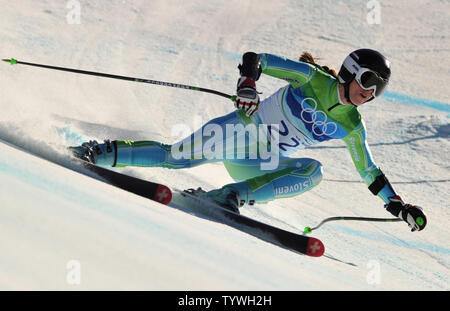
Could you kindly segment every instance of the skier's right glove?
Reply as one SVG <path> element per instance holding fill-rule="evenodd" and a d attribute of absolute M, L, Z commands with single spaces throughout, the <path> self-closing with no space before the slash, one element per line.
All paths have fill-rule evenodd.
<path fill-rule="evenodd" d="M 254 80 L 249 77 L 241 76 L 238 81 L 237 86 L 237 95 L 235 101 L 235 107 L 245 111 L 247 116 L 251 116 L 258 110 L 260 101 L 258 93 L 256 90 L 256 85 Z"/>
<path fill-rule="evenodd" d="M 390 212 L 395 216 L 400 218 L 407 222 L 412 232 L 416 231 L 416 230 L 420 231 L 424 229 L 427 223 L 427 218 L 423 212 L 421 207 L 408 204 L 405 204 L 399 196 L 389 198 L 390 202 L 385 205 L 386 210 Z"/>

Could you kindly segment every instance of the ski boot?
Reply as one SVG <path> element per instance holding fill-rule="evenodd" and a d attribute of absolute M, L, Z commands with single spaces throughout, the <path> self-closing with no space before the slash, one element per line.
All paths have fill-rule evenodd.
<path fill-rule="evenodd" d="M 205 198 L 214 202 L 224 208 L 232 211 L 239 214 L 240 201 L 238 194 L 235 190 L 230 187 L 222 187 L 224 188 L 214 190 L 207 192 L 201 188 L 193 189 L 188 189 L 184 191 L 190 194 L 201 198 Z"/>
<path fill-rule="evenodd" d="M 101 166 L 114 166 L 115 162 L 116 149 L 115 144 L 107 140 L 102 144 L 98 144 L 98 142 L 94 140 L 94 141 L 85 142 L 81 146 L 71 147 L 68 148 L 70 152 L 72 152 L 73 156 L 82 160 Z"/>

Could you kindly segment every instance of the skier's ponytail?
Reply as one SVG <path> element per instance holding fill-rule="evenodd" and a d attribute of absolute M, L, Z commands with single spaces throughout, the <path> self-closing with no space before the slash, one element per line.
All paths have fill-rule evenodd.
<path fill-rule="evenodd" d="M 320 67 L 334 77 L 337 78 L 338 75 L 336 71 L 333 67 L 323 66 L 320 65 L 316 63 L 316 60 L 320 60 L 320 58 L 315 59 L 312 55 L 311 53 L 304 51 L 301 55 L 299 59 L 299 61 L 304 62 Z"/>

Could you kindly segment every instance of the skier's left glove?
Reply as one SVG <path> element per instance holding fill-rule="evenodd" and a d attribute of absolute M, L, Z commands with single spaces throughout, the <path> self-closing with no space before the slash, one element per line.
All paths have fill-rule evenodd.
<path fill-rule="evenodd" d="M 427 223 L 427 218 L 423 212 L 421 207 L 404 203 L 403 200 L 398 196 L 389 198 L 390 202 L 385 205 L 386 210 L 390 212 L 395 216 L 400 218 L 407 222 L 412 232 L 416 231 L 416 230 L 420 231 L 424 229 Z"/>
<path fill-rule="evenodd" d="M 260 101 L 258 93 L 256 90 L 256 85 L 254 80 L 249 77 L 241 76 L 238 81 L 237 86 L 237 95 L 235 101 L 235 107 L 245 111 L 248 117 L 254 114 L 258 110 Z"/>

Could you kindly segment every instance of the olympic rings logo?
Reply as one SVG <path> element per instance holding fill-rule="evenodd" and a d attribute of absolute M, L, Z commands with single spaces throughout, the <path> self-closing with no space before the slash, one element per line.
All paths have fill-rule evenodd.
<path fill-rule="evenodd" d="M 317 103 L 315 99 L 311 98 L 306 98 L 302 100 L 301 105 L 302 110 L 300 116 L 303 122 L 308 124 L 312 124 L 312 132 L 317 136 L 321 136 L 325 135 L 330 136 L 337 132 L 337 127 L 336 123 L 332 122 L 327 122 L 328 118 L 324 111 L 317 111 Z M 305 101 L 310 100 L 314 103 L 313 109 L 308 106 L 305 106 Z"/>

